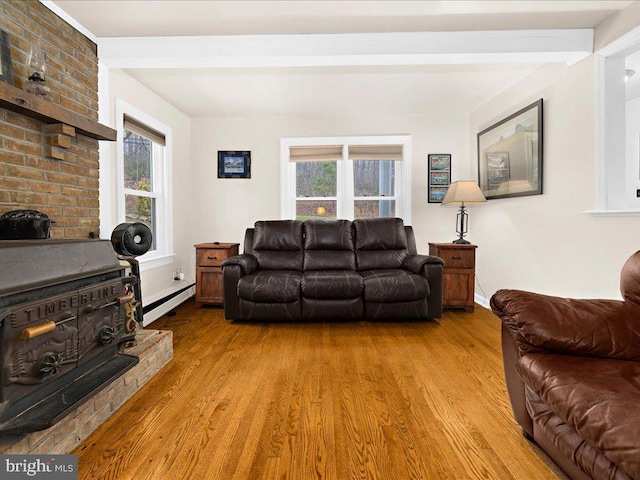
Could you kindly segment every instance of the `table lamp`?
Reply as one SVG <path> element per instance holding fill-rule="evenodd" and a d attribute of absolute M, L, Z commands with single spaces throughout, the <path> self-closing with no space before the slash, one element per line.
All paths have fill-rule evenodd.
<path fill-rule="evenodd" d="M 487 202 L 483 194 L 478 185 L 475 181 L 456 181 L 450 185 L 442 202 L 442 206 L 459 206 L 460 209 L 457 215 L 456 226 L 456 231 L 460 237 L 455 240 L 451 243 L 458 244 L 469 244 L 470 242 L 464 239 L 468 226 L 468 215 L 465 209 L 466 206 L 474 205 Z"/>

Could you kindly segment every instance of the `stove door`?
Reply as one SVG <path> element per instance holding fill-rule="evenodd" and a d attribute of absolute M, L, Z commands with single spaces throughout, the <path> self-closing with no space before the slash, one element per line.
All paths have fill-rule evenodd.
<path fill-rule="evenodd" d="M 77 316 L 78 297 L 76 292 L 70 292 L 65 294 L 16 305 L 12 307 L 5 321 L 2 338 L 2 352 L 3 380 L 2 397 L 3 401 L 9 398 L 15 399 L 23 397 L 34 390 L 34 386 L 40 385 L 65 374 L 76 366 L 78 357 L 78 325 Z"/>
<path fill-rule="evenodd" d="M 125 325 L 124 306 L 122 299 L 126 297 L 126 288 L 121 278 L 93 285 L 80 290 L 78 296 L 79 364 L 84 363 L 96 355 L 110 349 L 117 350 L 120 339 L 125 335 Z"/>

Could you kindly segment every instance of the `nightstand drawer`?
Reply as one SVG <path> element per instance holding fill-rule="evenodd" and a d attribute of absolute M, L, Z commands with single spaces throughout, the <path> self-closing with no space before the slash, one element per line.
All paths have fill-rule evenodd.
<path fill-rule="evenodd" d="M 438 253 L 438 254 L 443 260 L 445 264 L 445 268 L 474 268 L 475 264 L 475 249 L 452 249 L 440 247 Z"/>
<path fill-rule="evenodd" d="M 230 256 L 230 250 L 214 249 L 197 249 L 196 254 L 196 266 L 219 266 L 222 261 Z"/>

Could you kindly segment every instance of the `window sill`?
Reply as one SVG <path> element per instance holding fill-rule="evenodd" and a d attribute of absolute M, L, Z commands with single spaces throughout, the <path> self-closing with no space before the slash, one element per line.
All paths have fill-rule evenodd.
<path fill-rule="evenodd" d="M 152 256 L 147 257 L 146 254 L 138 259 L 141 272 L 147 271 L 167 265 L 172 264 L 175 256 L 175 252 L 170 254 L 155 254 Z"/>
<path fill-rule="evenodd" d="M 634 216 L 640 216 L 640 210 L 634 210 L 630 209 L 628 210 L 593 210 L 582 212 L 585 214 L 593 216 L 606 217 L 611 217 Z"/>

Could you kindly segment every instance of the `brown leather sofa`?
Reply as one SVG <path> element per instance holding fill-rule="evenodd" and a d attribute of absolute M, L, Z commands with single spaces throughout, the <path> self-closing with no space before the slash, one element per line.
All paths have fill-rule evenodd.
<path fill-rule="evenodd" d="M 514 416 L 528 438 L 533 439 L 572 479 L 640 479 L 640 251 L 629 258 L 622 269 L 620 287 L 624 301 L 560 298 L 513 290 L 500 290 L 491 298 L 491 308 L 502 319 L 502 339 L 505 374 Z"/>
<path fill-rule="evenodd" d="M 417 254 L 413 230 L 397 218 L 322 221 L 305 220 L 260 221 L 246 231 L 243 254 L 222 261 L 225 317 L 234 320 L 285 320 L 425 319 L 442 317 L 442 299 L 443 261 L 439 257 Z"/>

